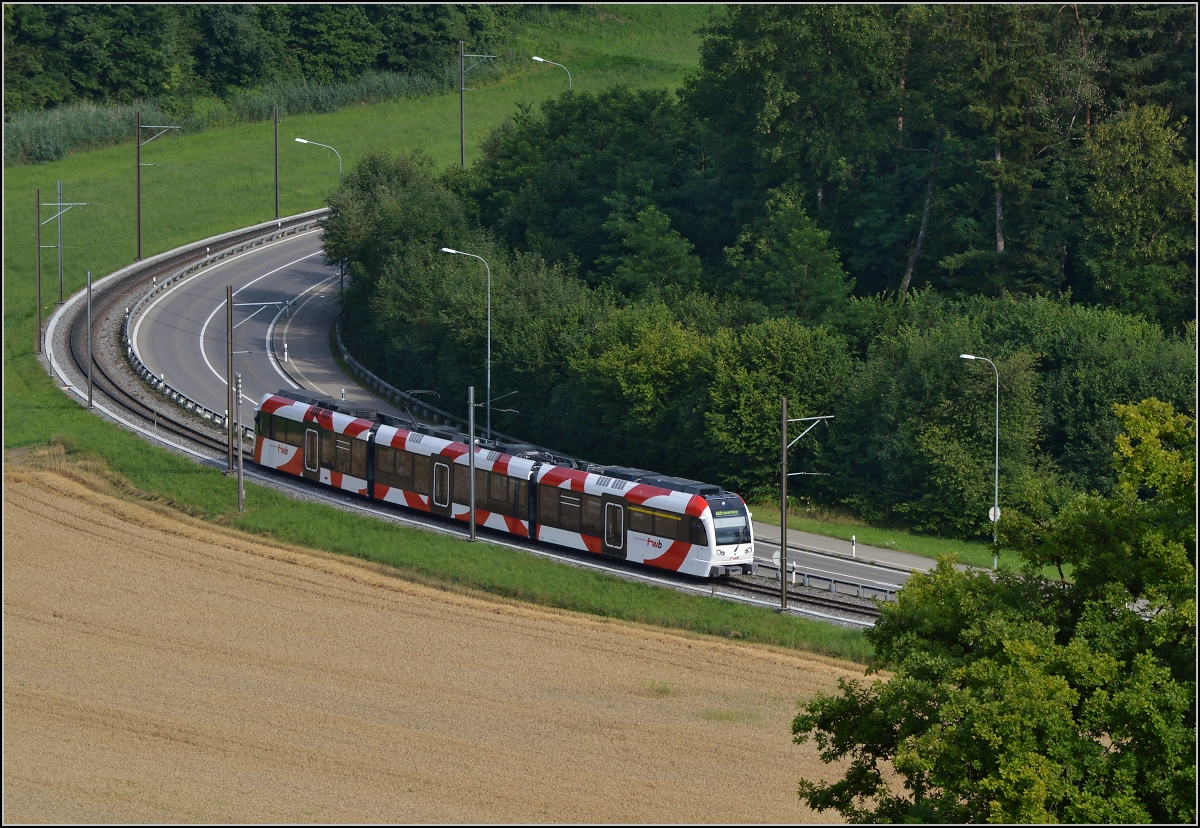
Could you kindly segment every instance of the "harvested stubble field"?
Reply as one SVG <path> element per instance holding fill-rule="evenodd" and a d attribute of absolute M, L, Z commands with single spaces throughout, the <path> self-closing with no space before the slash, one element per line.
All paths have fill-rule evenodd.
<path fill-rule="evenodd" d="M 111 491 L 81 473 L 19 465 L 10 457 L 4 472 L 4 822 L 689 822 L 782 823 L 830 821 L 802 806 L 794 792 L 800 775 L 828 775 L 812 744 L 793 745 L 789 731 L 797 700 L 862 671 L 852 665 L 760 647 L 721 642 L 429 588 L 347 560 L 262 542 Z"/>

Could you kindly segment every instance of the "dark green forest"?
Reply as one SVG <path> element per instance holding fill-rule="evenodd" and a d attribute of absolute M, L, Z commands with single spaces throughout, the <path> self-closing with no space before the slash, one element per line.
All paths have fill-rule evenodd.
<path fill-rule="evenodd" d="M 726 483 L 749 495 L 768 495 L 777 485 L 779 398 L 787 396 L 794 416 L 835 414 L 833 425 L 797 448 L 804 498 L 850 510 L 871 521 L 958 537 L 990 536 L 994 379 L 987 365 L 958 359 L 963 352 L 990 357 L 1000 374 L 1000 500 L 1006 514 L 1044 520 L 1078 493 L 1112 491 L 1116 405 L 1153 397 L 1195 412 L 1195 310 L 1194 11 L 1188 7 L 981 6 L 747 6 L 716 17 L 706 32 L 700 69 L 679 94 L 612 89 L 597 95 L 570 94 L 522 111 L 489 137 L 478 164 L 438 175 L 419 157 L 365 159 L 331 200 L 326 253 L 347 263 L 354 277 L 345 297 L 347 335 L 365 362 L 401 387 L 435 387 L 451 401 L 468 385 L 482 386 L 485 357 L 485 272 L 478 262 L 438 253 L 442 245 L 484 256 L 492 274 L 493 392 L 520 414 L 497 415 L 496 428 L 597 462 L 622 463 Z"/>
<path fill-rule="evenodd" d="M 155 98 L 171 109 L 199 96 L 221 96 L 269 82 L 301 78 L 323 84 L 354 79 L 369 71 L 441 74 L 461 40 L 485 44 L 499 36 L 518 7 L 498 5 L 393 4 L 5 4 L 5 113 L 44 109 L 75 102 L 123 103 Z"/>

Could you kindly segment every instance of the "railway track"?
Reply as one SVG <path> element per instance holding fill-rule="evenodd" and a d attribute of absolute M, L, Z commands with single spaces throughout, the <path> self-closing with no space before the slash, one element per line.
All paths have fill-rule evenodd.
<path fill-rule="evenodd" d="M 206 249 L 198 247 L 169 257 L 93 294 L 92 384 L 94 401 L 113 407 L 154 433 L 184 441 L 187 445 L 218 456 L 228 453 L 225 429 L 186 410 L 150 387 L 135 374 L 126 359 L 123 332 L 126 313 L 147 290 L 153 279 L 162 280 L 181 269 L 206 259 Z M 69 358 L 67 368 L 76 387 L 86 394 L 88 363 L 86 304 L 81 301 L 65 321 L 65 342 L 60 339 Z M 264 232 L 260 227 L 227 237 L 224 245 L 231 248 L 262 236 Z M 293 219 L 279 223 L 291 226 L 305 221 Z M 242 446 L 248 457 L 252 455 L 252 446 Z"/>
<path fill-rule="evenodd" d="M 185 440 L 194 445 L 216 451 L 225 451 L 226 443 L 211 426 L 207 427 L 192 421 L 188 414 L 166 399 L 154 400 L 155 395 L 147 389 L 145 395 L 125 390 L 130 383 L 141 384 L 129 371 L 125 371 L 126 376 L 117 376 L 125 365 L 113 365 L 112 360 L 98 358 L 94 347 L 92 361 L 93 374 L 92 378 L 93 400 L 105 401 L 143 423 L 153 431 Z M 87 332 L 86 313 L 77 316 L 70 327 L 68 334 L 71 361 L 77 371 L 86 377 L 87 371 Z M 100 312 L 112 313 L 121 297 L 109 297 L 107 304 L 101 307 Z M 93 316 L 98 312 L 94 303 Z"/>
<path fill-rule="evenodd" d="M 166 442 L 182 444 L 219 462 L 228 454 L 224 429 L 182 408 L 140 379 L 126 361 L 122 335 L 126 312 L 146 290 L 152 276 L 161 279 L 203 258 L 203 253 L 174 257 L 93 295 L 92 385 L 94 402 L 143 427 L 147 432 L 161 434 Z M 489 541 L 587 568 L 600 568 L 626 578 L 653 582 L 683 591 L 761 603 L 778 603 L 779 583 L 752 577 L 735 577 L 709 585 L 669 572 L 641 573 L 628 566 L 613 566 L 565 551 L 553 551 L 515 539 L 494 538 Z M 460 527 L 440 525 L 425 515 L 404 510 L 380 510 L 377 504 L 361 505 L 351 499 L 331 497 L 328 491 L 297 487 L 295 479 L 252 464 L 256 478 L 290 494 L 339 504 L 344 508 L 370 513 L 395 522 L 456 534 Z M 788 587 L 788 602 L 792 611 L 846 622 L 858 626 L 871 625 L 879 616 L 878 609 L 865 601 L 844 595 L 841 599 L 815 594 L 816 590 Z M 88 361 L 86 304 L 80 301 L 56 337 L 57 352 L 66 356 L 67 381 L 86 396 Z M 247 459 L 253 455 L 252 445 L 243 446 Z"/>
<path fill-rule="evenodd" d="M 868 599 L 860 599 L 854 596 L 843 595 L 839 598 L 829 597 L 812 588 L 793 587 L 789 585 L 787 592 L 789 606 L 796 604 L 826 611 L 844 613 L 852 617 L 876 620 L 880 617 L 880 610 Z M 760 578 L 741 576 L 732 576 L 729 584 L 736 584 L 738 589 L 777 602 L 781 596 L 777 580 Z"/>

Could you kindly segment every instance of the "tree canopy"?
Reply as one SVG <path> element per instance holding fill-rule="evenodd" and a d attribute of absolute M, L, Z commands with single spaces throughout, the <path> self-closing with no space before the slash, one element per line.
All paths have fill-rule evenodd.
<path fill-rule="evenodd" d="M 1000 372 L 1000 499 L 1005 513 L 1047 520 L 1082 492 L 1110 496 L 1117 479 L 1109 458 L 1120 405 L 1154 397 L 1195 414 L 1194 163 L 1184 58 L 1191 8 L 990 6 L 758 6 L 717 9 L 705 33 L 699 69 L 676 97 L 662 90 L 571 91 L 520 111 L 487 138 L 477 164 L 437 175 L 419 160 L 372 157 L 332 200 L 327 249 L 355 275 L 345 298 L 358 357 L 398 385 L 439 388 L 447 400 L 479 378 L 484 337 L 479 262 L 434 255 L 441 244 L 485 256 L 493 271 L 493 389 L 525 401 L 496 425 L 579 456 L 727 483 L 751 497 L 775 493 L 779 396 L 801 415 L 835 414 L 828 433 L 796 448 L 795 467 L 808 471 L 803 496 L 876 522 L 958 537 L 991 537 L 995 385 L 987 366 L 960 361 L 961 352 L 988 356 Z"/>
<path fill-rule="evenodd" d="M 29 109 L 42 109 L 73 102 L 121 102 L 149 98 L 185 99 L 195 95 L 223 95 L 282 79 L 304 78 L 320 83 L 351 79 L 371 70 L 435 74 L 449 64 L 459 41 L 493 38 L 502 28 L 513 7 L 457 4 L 5 4 L 4 87 L 6 114 Z"/>
<path fill-rule="evenodd" d="M 987 822 L 1192 823 L 1196 818 L 1195 713 L 1195 421 L 1156 399 L 1116 407 L 1122 429 L 1115 442 L 1116 486 L 1110 498 L 1083 494 L 1042 525 L 1022 520 L 1004 526 L 1009 541 L 1021 547 L 1027 563 L 1022 573 L 962 572 L 947 557 L 928 575 L 915 574 L 868 635 L 874 647 L 874 669 L 892 673 L 869 686 L 843 680 L 839 695 L 822 695 L 805 703 L 792 725 L 797 743 L 814 737 L 825 762 L 848 761 L 846 773 L 831 783 L 802 780 L 799 793 L 812 808 L 836 810 L 852 821 Z M 1072 566 L 1074 583 L 1046 581 L 1034 573 L 1046 562 Z"/>

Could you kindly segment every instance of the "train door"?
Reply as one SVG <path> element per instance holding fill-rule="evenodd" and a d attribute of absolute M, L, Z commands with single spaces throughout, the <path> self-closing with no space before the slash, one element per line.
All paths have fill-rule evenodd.
<path fill-rule="evenodd" d="M 303 477 L 314 480 L 320 480 L 320 456 L 319 449 L 320 443 L 318 430 L 307 428 L 304 434 L 304 450 Z"/>
<path fill-rule="evenodd" d="M 603 518 L 602 551 L 604 555 L 625 559 L 626 555 L 626 510 L 623 501 L 614 498 L 604 497 L 603 502 Z"/>
<path fill-rule="evenodd" d="M 451 503 L 451 489 L 450 466 L 448 462 L 435 459 L 432 471 L 433 478 L 431 492 L 431 512 L 448 516 L 452 514 Z"/>

